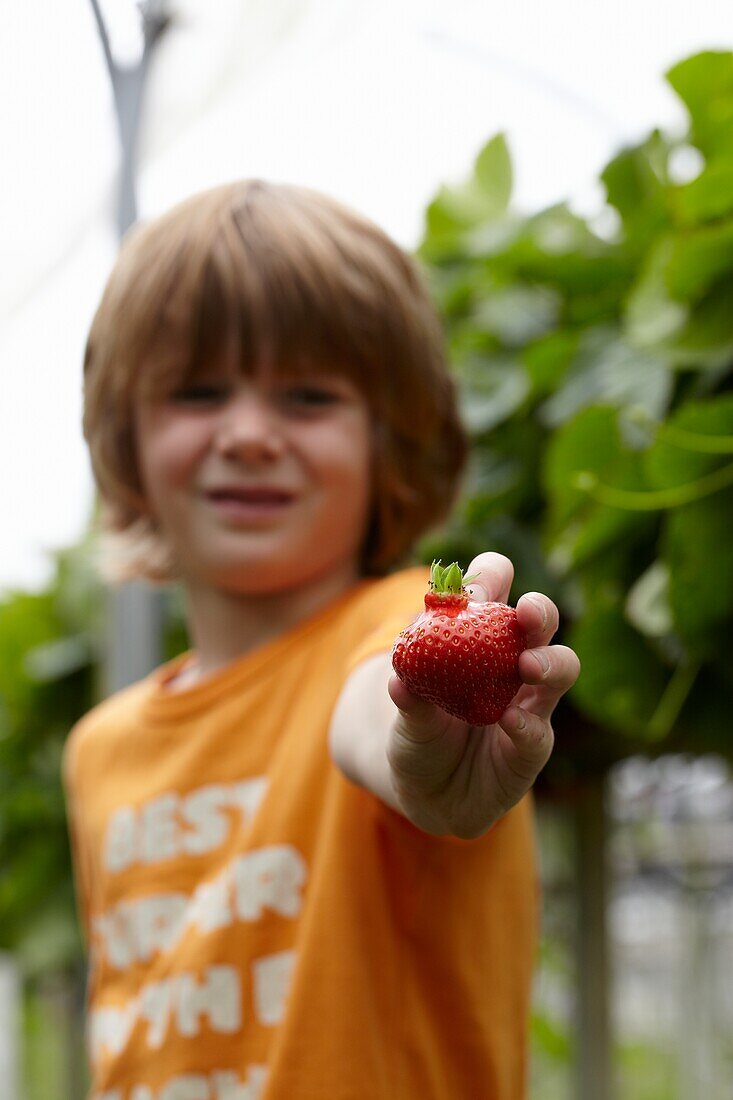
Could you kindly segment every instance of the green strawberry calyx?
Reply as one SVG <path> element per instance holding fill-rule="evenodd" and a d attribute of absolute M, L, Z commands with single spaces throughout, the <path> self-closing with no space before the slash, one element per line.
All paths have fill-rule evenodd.
<path fill-rule="evenodd" d="M 440 565 L 440 560 L 434 560 L 431 567 L 430 580 L 430 591 L 437 595 L 443 595 L 466 596 L 465 585 L 477 578 L 478 574 L 464 577 L 462 570 L 456 561 L 445 567 Z"/>

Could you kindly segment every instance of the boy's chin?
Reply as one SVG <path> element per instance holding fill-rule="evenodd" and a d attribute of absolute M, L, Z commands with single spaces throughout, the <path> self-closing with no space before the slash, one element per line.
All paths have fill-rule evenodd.
<path fill-rule="evenodd" d="M 258 560 L 238 561 L 234 563 L 219 561 L 192 564 L 182 572 L 183 585 L 195 589 L 207 589 L 235 597 L 274 594 L 297 586 L 301 581 L 298 573 L 294 571 L 290 563 Z"/>
<path fill-rule="evenodd" d="M 320 562 L 310 555 L 288 555 L 288 561 L 269 558 L 253 558 L 247 561 L 228 562 L 220 560 L 203 563 L 190 563 L 183 569 L 181 578 L 184 586 L 196 590 L 206 589 L 234 597 L 275 595 L 322 583 L 326 587 L 336 582 L 356 579 L 358 568 L 348 555 L 340 562 Z"/>
<path fill-rule="evenodd" d="M 292 585 L 292 579 L 286 569 L 273 566 L 262 566 L 258 565 L 246 566 L 240 564 L 236 566 L 220 565 L 188 572 L 183 578 L 184 585 L 201 590 L 206 589 L 233 596 L 245 596 L 264 595 L 284 590 Z"/>

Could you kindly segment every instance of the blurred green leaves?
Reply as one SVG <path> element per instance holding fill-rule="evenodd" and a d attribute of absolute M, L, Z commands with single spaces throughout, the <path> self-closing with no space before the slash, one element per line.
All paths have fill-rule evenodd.
<path fill-rule="evenodd" d="M 591 221 L 577 216 L 565 203 L 524 215 L 511 205 L 511 165 L 504 135 L 497 135 L 481 150 L 468 181 L 442 189 L 428 208 L 420 252 L 443 315 L 464 416 L 475 446 L 454 521 L 430 545 L 431 553 L 469 557 L 488 548 L 510 554 L 516 568 L 513 597 L 543 584 L 562 609 L 561 639 L 577 647 L 584 670 L 568 701 L 573 711 L 605 734 L 616 756 L 633 746 L 669 743 L 695 751 L 699 738 L 730 756 L 733 749 L 722 722 L 716 732 L 710 718 L 731 700 L 722 686 L 733 679 L 728 645 L 733 617 L 733 200 L 733 53 L 707 51 L 676 64 L 666 78 L 689 112 L 687 132 L 669 136 L 656 129 L 637 145 L 619 151 L 600 174 L 606 204 Z"/>
<path fill-rule="evenodd" d="M 99 700 L 107 613 L 106 590 L 94 563 L 95 543 L 92 525 L 78 545 L 53 553 L 53 578 L 43 592 L 8 591 L 0 599 L 0 949 L 12 949 L 28 978 L 78 965 L 83 956 L 71 870 L 70 848 L 61 771 L 64 745 L 72 726 Z M 167 660 L 188 646 L 181 594 L 172 589 L 168 595 L 163 658 Z"/>
<path fill-rule="evenodd" d="M 102 608 L 101 589 L 89 564 L 87 544 L 56 554 L 54 579 L 46 591 L 36 593 L 8 592 L 0 603 L 0 949 L 13 948 L 27 975 L 75 964 L 81 952 L 75 911 L 64 800 L 60 774 L 63 746 L 69 730 L 79 716 L 93 704 L 99 616 Z"/>
<path fill-rule="evenodd" d="M 691 125 L 690 140 L 706 157 L 727 156 L 733 157 L 733 53 L 726 51 L 703 51 L 675 65 L 667 74 L 668 82 L 686 106 L 690 116 Z"/>
<path fill-rule="evenodd" d="M 473 174 L 465 183 L 452 187 L 443 187 L 427 209 L 426 220 L 432 237 L 440 239 L 447 245 L 460 239 L 463 231 L 497 218 L 506 212 L 512 189 L 512 170 L 508 148 L 503 135 L 496 135 L 482 150 L 476 160 Z"/>

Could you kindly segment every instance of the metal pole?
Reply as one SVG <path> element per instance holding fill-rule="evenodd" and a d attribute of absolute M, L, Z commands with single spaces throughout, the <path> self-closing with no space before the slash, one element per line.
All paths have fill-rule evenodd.
<path fill-rule="evenodd" d="M 138 4 L 142 22 L 144 47 L 139 62 L 128 67 L 119 66 L 113 56 L 105 23 L 97 0 L 90 0 L 112 84 L 120 141 L 121 160 L 117 210 L 117 227 L 120 240 L 137 219 L 137 209 L 135 181 L 137 142 L 139 134 L 143 93 L 153 49 L 170 22 L 163 0 Z M 107 695 L 139 680 L 162 662 L 163 594 L 143 582 L 131 582 L 110 590 L 107 597 L 108 603 L 106 650 L 103 691 Z"/>
<path fill-rule="evenodd" d="M 3 1083 L 3 1096 L 8 1100 L 20 1100 L 20 1077 L 19 1054 L 21 1047 L 22 986 L 19 966 L 14 956 L 8 952 L 0 951 L 0 1079 Z"/>
<path fill-rule="evenodd" d="M 574 810 L 577 918 L 576 935 L 576 1095 L 579 1100 L 612 1100 L 615 1095 L 611 1053 L 610 996 L 610 967 L 607 922 L 608 880 L 608 864 L 607 825 L 604 802 L 604 777 L 592 776 L 586 781 Z"/>

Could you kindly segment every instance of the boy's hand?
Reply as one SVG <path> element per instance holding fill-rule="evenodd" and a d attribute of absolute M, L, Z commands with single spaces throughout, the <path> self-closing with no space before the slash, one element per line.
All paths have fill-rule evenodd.
<path fill-rule="evenodd" d="M 388 682 L 388 692 L 398 711 L 386 744 L 391 784 L 403 813 L 417 826 L 431 833 L 471 839 L 483 834 L 528 791 L 550 756 L 554 740 L 551 717 L 558 700 L 576 682 L 581 666 L 574 651 L 563 645 L 549 646 L 559 621 L 557 608 L 549 598 L 533 592 L 520 598 L 516 607 L 519 624 L 527 636 L 527 648 L 519 655 L 519 670 L 523 685 L 515 699 L 495 725 L 474 728 L 410 692 L 395 673 Z M 466 571 L 473 579 L 469 587 L 472 600 L 507 602 L 513 577 L 513 565 L 504 555 L 488 552 L 477 556 Z"/>

